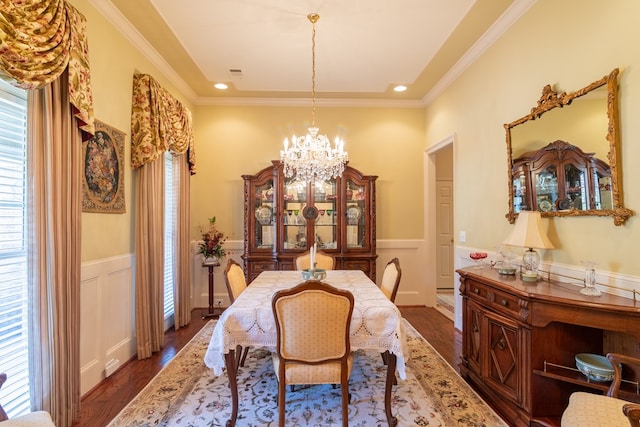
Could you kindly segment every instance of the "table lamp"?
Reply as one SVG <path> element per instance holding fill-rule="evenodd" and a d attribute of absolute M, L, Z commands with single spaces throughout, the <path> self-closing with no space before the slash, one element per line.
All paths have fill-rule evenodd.
<path fill-rule="evenodd" d="M 553 249 L 554 247 L 542 229 L 540 212 L 536 211 L 521 211 L 516 219 L 515 226 L 508 238 L 503 241 L 503 244 L 528 248 L 523 254 L 522 265 L 522 279 L 526 281 L 536 281 L 540 259 L 539 254 L 533 249 Z"/>

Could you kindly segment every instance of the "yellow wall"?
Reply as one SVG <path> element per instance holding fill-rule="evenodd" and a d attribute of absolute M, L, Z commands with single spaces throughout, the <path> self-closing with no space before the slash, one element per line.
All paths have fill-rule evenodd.
<path fill-rule="evenodd" d="M 622 177 L 626 207 L 637 211 L 640 205 L 640 169 L 634 165 L 640 157 L 640 120 L 640 74 L 638 70 L 640 63 L 640 30 L 636 17 L 640 15 L 640 2 L 633 0 L 567 0 L 560 2 L 552 0 L 540 0 L 493 45 L 452 85 L 427 108 L 426 138 L 427 147 L 454 133 L 457 135 L 455 150 L 455 222 L 457 231 L 466 230 L 467 246 L 494 249 L 513 227 L 503 218 L 508 209 L 506 145 L 503 125 L 525 115 L 536 103 L 545 84 L 554 84 L 560 91 L 573 91 L 606 75 L 614 68 L 619 67 Z M 595 260 L 601 269 L 633 275 L 640 275 L 637 244 L 640 240 L 640 226 L 636 217 L 630 218 L 624 226 L 614 226 L 612 218 L 586 217 L 545 219 L 555 250 L 543 252 L 545 260 L 578 265 L 580 260 Z"/>
<path fill-rule="evenodd" d="M 194 238 L 198 238 L 198 227 L 205 224 L 207 218 L 215 215 L 221 229 L 233 240 L 243 240 L 243 174 L 254 174 L 271 164 L 271 160 L 278 160 L 285 136 L 305 134 L 311 118 L 311 107 L 197 106 L 195 116 L 196 148 L 198 173 L 192 178 L 192 225 Z M 365 174 L 377 175 L 377 238 L 382 239 L 421 239 L 423 235 L 423 219 L 422 196 L 423 192 L 422 153 L 424 146 L 424 113 L 422 109 L 367 108 L 343 108 L 317 107 L 316 124 L 331 140 L 336 134 L 344 138 L 351 165 Z"/>
<path fill-rule="evenodd" d="M 138 50 L 122 35 L 86 0 L 69 0 L 86 18 L 89 44 L 89 50 L 95 118 L 125 133 L 125 192 L 126 214 L 111 214 L 83 213 L 82 218 L 82 258 L 83 262 L 132 253 L 134 249 L 134 237 L 133 232 L 135 219 L 133 201 L 134 188 L 133 183 L 135 173 L 131 170 L 130 147 L 131 99 L 133 75 L 137 72 L 149 74 L 193 111 L 193 107 L 175 88 L 169 80 Z"/>
<path fill-rule="evenodd" d="M 468 245 L 492 250 L 513 227 L 503 218 L 508 208 L 506 154 L 503 124 L 525 115 L 536 103 L 545 84 L 555 84 L 559 90 L 574 91 L 619 67 L 623 186 L 626 206 L 636 211 L 640 205 L 640 192 L 636 188 L 640 173 L 633 163 L 640 157 L 640 146 L 636 143 L 640 130 L 640 75 L 636 69 L 640 63 L 640 29 L 634 18 L 640 15 L 640 3 L 635 0 L 564 0 L 540 0 L 440 96 L 424 112 L 419 109 L 318 107 L 317 124 L 327 135 L 343 134 L 353 167 L 378 176 L 378 239 L 421 239 L 423 235 L 423 150 L 456 133 L 455 159 L 456 229 L 466 231 Z M 84 214 L 82 220 L 82 262 L 134 252 L 134 174 L 130 167 L 130 124 L 132 75 L 136 71 L 150 74 L 194 112 L 198 174 L 192 178 L 192 238 L 199 238 L 197 227 L 215 214 L 222 230 L 238 241 L 243 239 L 242 174 L 254 173 L 277 157 L 284 136 L 305 131 L 311 112 L 309 107 L 212 106 L 191 104 L 172 81 L 110 24 L 87 0 L 70 0 L 88 19 L 89 44 L 96 118 L 125 132 L 125 174 L 126 214 Z M 635 248 L 640 236 L 635 216 L 618 228 L 610 218 L 583 217 L 549 219 L 551 239 L 559 248 L 543 254 L 546 259 L 575 265 L 582 259 L 598 260 L 600 268 L 636 275 L 640 274 L 640 265 L 635 260 Z"/>

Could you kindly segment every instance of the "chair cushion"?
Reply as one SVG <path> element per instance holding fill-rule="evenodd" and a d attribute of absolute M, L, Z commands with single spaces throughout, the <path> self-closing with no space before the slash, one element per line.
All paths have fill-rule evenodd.
<path fill-rule="evenodd" d="M 630 402 L 614 398 L 590 393 L 580 392 L 571 393 L 568 406 L 562 415 L 561 424 L 562 427 L 604 427 L 610 426 L 615 427 L 630 425 L 627 417 L 623 414 L 622 407 Z"/>
<path fill-rule="evenodd" d="M 341 380 L 340 371 L 340 362 L 332 362 L 313 365 L 300 363 L 295 363 L 289 362 L 285 369 L 286 384 L 290 385 L 313 384 L 340 384 Z M 272 358 L 274 369 L 279 382 L 279 372 L 280 360 L 277 353 L 272 353 Z M 348 369 L 347 378 L 349 378 L 353 365 L 353 353 L 350 353 L 348 359 Z"/>
<path fill-rule="evenodd" d="M 55 427 L 55 426 L 49 413 L 44 411 L 37 411 L 24 415 L 20 416 L 1 422 L 1 427 L 33 427 L 37 426 L 50 427 Z"/>

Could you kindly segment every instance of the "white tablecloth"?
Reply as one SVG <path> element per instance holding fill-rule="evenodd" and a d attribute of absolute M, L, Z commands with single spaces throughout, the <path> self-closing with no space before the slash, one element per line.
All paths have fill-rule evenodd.
<path fill-rule="evenodd" d="M 225 365 L 224 355 L 237 346 L 266 347 L 272 350 L 276 347 L 276 330 L 271 304 L 272 295 L 278 290 L 292 287 L 303 281 L 300 271 L 265 271 L 260 274 L 221 316 L 216 325 L 204 359 L 207 366 L 213 369 L 214 375 L 220 375 Z M 401 379 L 406 379 L 405 364 L 409 354 L 400 311 L 361 270 L 331 270 L 324 281 L 338 288 L 349 290 L 354 296 L 355 304 L 351 322 L 350 339 L 352 350 L 367 349 L 383 352 L 388 350 L 397 356 L 397 372 Z"/>

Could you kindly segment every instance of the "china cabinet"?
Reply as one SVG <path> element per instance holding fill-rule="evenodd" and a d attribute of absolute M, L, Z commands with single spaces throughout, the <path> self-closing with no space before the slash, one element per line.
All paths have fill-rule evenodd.
<path fill-rule="evenodd" d="M 604 355 L 610 351 L 638 357 L 640 352 L 640 308 L 634 299 L 603 293 L 599 298 L 580 294 L 581 286 L 553 281 L 524 282 L 515 276 L 500 275 L 495 269 L 486 266 L 480 269 L 468 268 L 456 271 L 460 274 L 460 292 L 463 297 L 463 343 L 460 373 L 488 402 L 506 420 L 515 426 L 560 425 L 560 418 L 567 405 L 570 394 L 575 391 L 588 391 L 594 393 L 606 393 L 610 383 L 590 380 L 576 369 L 575 355 L 579 353 L 592 353 Z M 620 398 L 632 401 L 640 401 L 639 386 L 640 372 L 623 372 L 624 383 Z"/>
<path fill-rule="evenodd" d="M 551 212 L 575 209 L 580 210 L 607 210 L 612 209 L 611 182 L 611 173 L 609 165 L 603 161 L 595 157 L 593 153 L 586 153 L 579 148 L 561 140 L 557 140 L 538 150 L 524 154 L 513 161 L 513 183 L 514 209 L 516 213 L 522 210 L 537 210 L 543 212 Z"/>
<path fill-rule="evenodd" d="M 336 269 L 362 270 L 375 282 L 376 238 L 375 182 L 378 176 L 366 175 L 347 165 L 342 176 L 328 181 L 309 183 L 284 176 L 282 163 L 273 160 L 271 165 L 252 175 L 243 175 L 245 232 L 244 253 L 245 273 L 249 283 L 263 270 L 293 270 L 295 257 L 306 251 L 315 243 L 317 249 L 334 256 Z"/>

